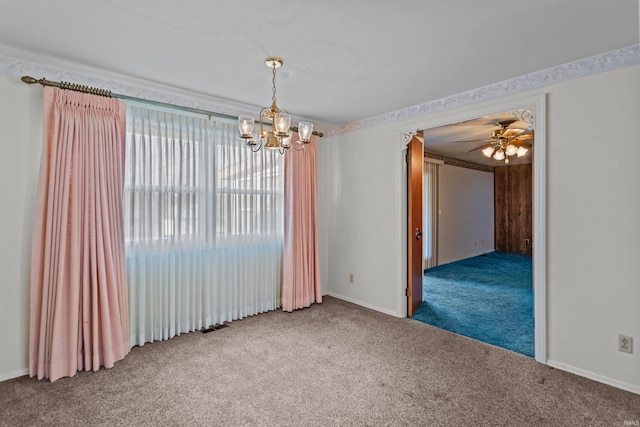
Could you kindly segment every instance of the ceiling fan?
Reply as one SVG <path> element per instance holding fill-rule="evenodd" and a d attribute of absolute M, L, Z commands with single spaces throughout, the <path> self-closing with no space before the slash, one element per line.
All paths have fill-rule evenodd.
<path fill-rule="evenodd" d="M 533 138 L 533 133 L 524 133 L 525 129 L 509 128 L 518 119 L 509 119 L 495 123 L 499 127 L 493 130 L 490 139 L 482 140 L 458 141 L 459 142 L 468 142 L 481 141 L 483 144 L 467 151 L 467 153 L 479 150 L 487 157 L 500 161 L 504 160 L 505 164 L 509 164 L 509 157 L 515 155 L 519 157 L 526 155 L 532 144 L 526 141 Z"/>

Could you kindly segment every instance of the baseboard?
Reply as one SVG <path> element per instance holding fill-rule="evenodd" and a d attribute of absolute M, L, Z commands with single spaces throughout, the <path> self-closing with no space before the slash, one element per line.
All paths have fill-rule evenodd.
<path fill-rule="evenodd" d="M 621 389 L 637 394 L 640 394 L 640 386 L 631 384 L 604 376 L 559 362 L 548 359 L 547 361 L 547 365 L 555 368 L 581 376 L 592 380 L 612 386 Z"/>
<path fill-rule="evenodd" d="M 28 375 L 29 372 L 28 368 L 24 368 L 26 369 L 5 373 L 1 373 L 0 376 L 0 382 L 12 379 L 26 375 Z"/>
<path fill-rule="evenodd" d="M 390 315 L 396 317 L 401 317 L 396 312 L 369 304 L 338 294 L 332 292 L 328 292 L 328 295 L 360 306 L 367 308 Z"/>

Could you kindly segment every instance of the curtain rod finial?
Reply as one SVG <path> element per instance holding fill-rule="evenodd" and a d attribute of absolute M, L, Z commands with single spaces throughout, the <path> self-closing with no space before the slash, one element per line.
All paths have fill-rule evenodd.
<path fill-rule="evenodd" d="M 38 80 L 32 77 L 28 76 L 24 76 L 21 78 L 22 82 L 23 82 L 27 84 L 34 84 L 39 82 Z"/>

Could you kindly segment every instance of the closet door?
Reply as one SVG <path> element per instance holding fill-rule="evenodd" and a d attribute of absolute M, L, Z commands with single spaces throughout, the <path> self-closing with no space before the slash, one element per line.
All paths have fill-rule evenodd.
<path fill-rule="evenodd" d="M 528 255 L 532 255 L 532 164 L 498 167 L 494 168 L 495 214 L 495 247 L 496 251 L 515 253 Z"/>

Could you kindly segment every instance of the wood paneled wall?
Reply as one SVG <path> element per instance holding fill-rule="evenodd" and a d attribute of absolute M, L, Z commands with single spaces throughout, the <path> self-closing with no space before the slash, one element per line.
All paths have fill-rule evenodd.
<path fill-rule="evenodd" d="M 531 255 L 533 242 L 532 237 L 532 208 L 533 204 L 532 189 L 532 164 L 500 167 L 494 168 L 494 189 L 495 227 L 495 247 L 496 251 L 524 254 Z"/>

